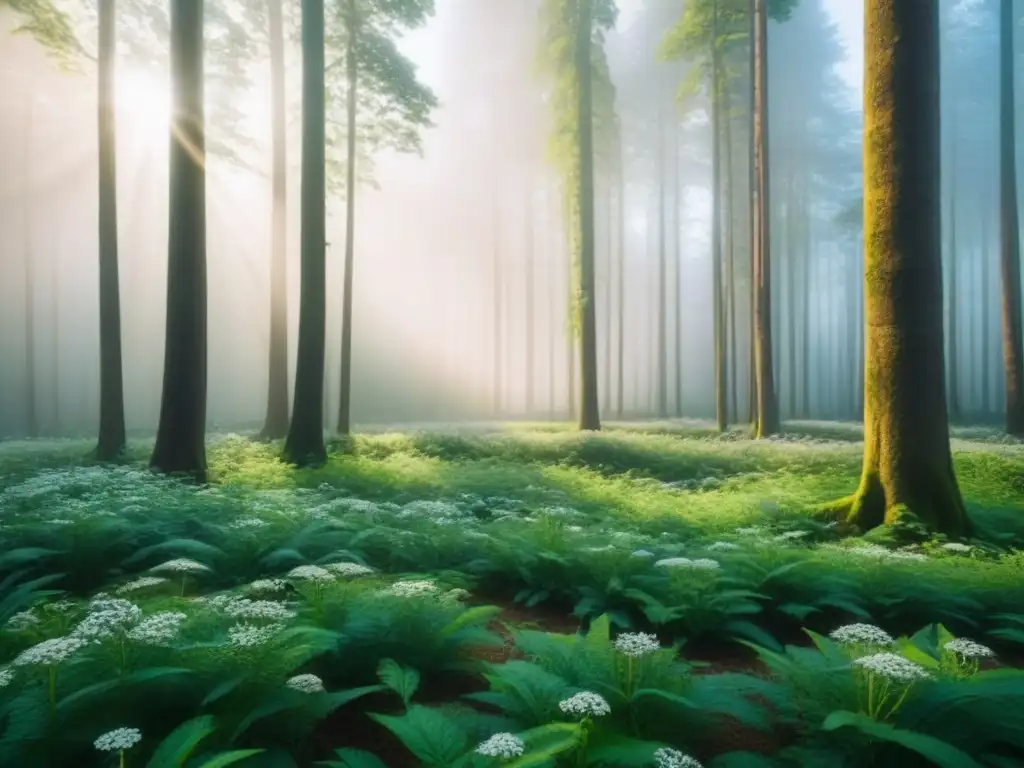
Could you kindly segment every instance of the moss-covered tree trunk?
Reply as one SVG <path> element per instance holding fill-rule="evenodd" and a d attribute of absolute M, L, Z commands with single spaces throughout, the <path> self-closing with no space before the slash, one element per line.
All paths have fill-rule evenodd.
<path fill-rule="evenodd" d="M 116 47 L 116 0 L 101 0 L 98 4 L 98 89 L 99 217 L 99 299 L 100 321 L 100 406 L 99 431 L 96 455 L 101 462 L 119 458 L 124 452 L 126 443 L 123 386 L 117 224 L 115 111 L 114 79 Z"/>
<path fill-rule="evenodd" d="M 327 459 L 323 436 L 323 415 L 326 315 L 326 284 L 325 261 L 326 239 L 325 116 L 325 95 L 324 0 L 302 0 L 301 12 L 302 34 L 302 144 L 300 206 L 300 257 L 301 265 L 298 345 L 292 418 L 284 449 L 285 459 L 299 465 L 321 464 Z"/>
<path fill-rule="evenodd" d="M 1020 246 L 1017 199 L 1014 108 L 1014 53 L 1013 49 L 1014 19 L 1012 0 L 1002 0 L 1000 20 L 1000 179 L 1001 243 L 1000 256 L 1002 291 L 1003 351 L 1006 405 L 1006 430 L 1011 434 L 1024 436 L 1024 331 L 1022 327 L 1022 312 Z"/>
<path fill-rule="evenodd" d="M 763 438 L 778 433 L 780 424 L 774 377 L 772 336 L 770 230 L 769 172 L 767 18 L 766 0 L 754 0 L 754 110 L 753 115 L 755 186 L 754 213 L 755 248 L 754 260 L 754 337 L 756 394 L 757 398 L 756 437 Z"/>
<path fill-rule="evenodd" d="M 906 508 L 932 527 L 954 536 L 966 533 L 970 528 L 954 473 L 949 440 L 944 371 L 939 163 L 940 133 L 938 0 L 909 3 L 898 0 L 865 0 L 864 176 L 865 184 L 865 445 L 862 476 L 857 493 L 831 508 L 863 530 L 893 521 Z"/>
<path fill-rule="evenodd" d="M 345 250 L 342 301 L 342 323 L 340 357 L 339 408 L 337 420 L 337 431 L 339 435 L 349 435 L 351 428 L 353 280 L 355 231 L 356 168 L 357 108 L 359 73 L 357 55 L 360 21 L 355 0 L 347 0 L 345 15 L 347 31 L 346 52 L 346 217 Z"/>
<path fill-rule="evenodd" d="M 578 294 L 580 302 L 580 403 L 579 430 L 600 430 L 596 328 L 594 256 L 595 249 L 594 180 L 592 64 L 592 0 L 579 0 L 576 48 L 576 70 L 578 82 L 578 114 L 579 190 L 578 216 L 579 232 L 579 279 Z"/>
<path fill-rule="evenodd" d="M 170 188 L 167 298 L 163 384 L 159 423 L 151 465 L 162 472 L 185 474 L 202 483 L 206 478 L 205 429 L 207 397 L 207 295 L 203 25 L 204 5 L 203 0 L 171 0 L 170 54 L 172 79 L 172 114 L 169 180 Z"/>
<path fill-rule="evenodd" d="M 270 439 L 282 438 L 287 434 L 289 421 L 288 378 L 288 319 L 286 221 L 287 199 L 287 163 L 285 85 L 285 50 L 282 0 L 267 0 L 271 88 L 272 183 L 270 298 L 270 320 L 267 409 L 261 436 Z"/>

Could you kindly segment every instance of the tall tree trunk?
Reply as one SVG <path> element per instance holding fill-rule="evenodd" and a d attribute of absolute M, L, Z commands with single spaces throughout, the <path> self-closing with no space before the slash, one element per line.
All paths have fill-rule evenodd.
<path fill-rule="evenodd" d="M 787 382 L 788 418 L 796 418 L 797 413 L 798 381 L 798 365 L 797 314 L 795 310 L 799 288 L 798 283 L 799 264 L 796 232 L 797 228 L 796 197 L 794 188 L 795 184 L 790 168 L 785 181 L 786 203 L 786 214 L 784 218 L 786 225 L 785 241 L 786 259 L 786 326 L 788 337 L 786 361 L 788 365 Z"/>
<path fill-rule="evenodd" d="M 171 31 L 172 115 L 169 180 L 170 192 L 167 297 L 163 387 L 159 422 L 151 466 L 165 473 L 184 473 L 199 482 L 206 481 L 205 427 L 207 400 L 207 300 L 204 69 L 203 44 L 204 0 L 171 0 Z"/>
<path fill-rule="evenodd" d="M 738 374 L 736 312 L 737 296 L 737 271 L 736 267 L 737 253 L 735 239 L 737 186 L 735 182 L 733 158 L 734 146 L 732 128 L 732 108 L 729 89 L 726 85 L 723 89 L 724 111 L 726 116 L 723 124 L 725 153 L 724 160 L 725 196 L 727 216 L 725 253 L 726 257 L 726 292 L 725 297 L 727 304 L 725 309 L 726 315 L 724 322 L 725 335 L 723 343 L 727 353 L 724 366 L 728 373 L 727 390 L 728 396 L 726 412 L 737 418 L 739 413 L 738 398 Z"/>
<path fill-rule="evenodd" d="M 1022 312 L 1020 246 L 1017 197 L 1014 109 L 1014 52 L 1013 48 L 1014 20 L 1012 0 L 1002 0 L 1000 22 L 1000 202 L 1001 237 L 1000 268 L 1002 287 L 1003 354 L 1006 404 L 1006 431 L 1014 435 L 1024 435 L 1024 331 L 1022 327 Z"/>
<path fill-rule="evenodd" d="M 287 229 L 287 157 L 285 89 L 285 51 L 282 0 L 267 0 L 271 87 L 272 178 L 271 251 L 270 288 L 270 321 L 267 407 L 264 425 L 261 434 L 265 439 L 279 439 L 287 435 L 289 418 L 288 381 L 288 318 L 286 233 Z"/>
<path fill-rule="evenodd" d="M 949 336 L 948 340 L 949 360 L 949 419 L 954 422 L 959 421 L 961 416 L 959 338 L 960 327 L 958 306 L 959 290 L 959 267 L 957 225 L 958 214 L 955 190 L 956 169 L 955 158 L 955 149 L 956 139 L 954 135 L 952 142 L 950 177 L 952 181 L 948 197 L 948 213 L 949 217 L 948 230 L 949 243 L 948 256 L 948 318 Z"/>
<path fill-rule="evenodd" d="M 862 478 L 857 493 L 832 508 L 863 529 L 893 522 L 907 508 L 928 525 L 954 536 L 970 530 L 954 472 L 949 441 L 943 356 L 940 171 L 940 124 L 938 0 L 910 4 L 881 0 L 866 0 L 864 120 L 866 359 L 865 447 Z"/>
<path fill-rule="evenodd" d="M 675 252 L 675 262 L 673 291 L 674 307 L 673 325 L 675 342 L 674 347 L 676 398 L 676 416 L 681 419 L 684 414 L 683 345 L 682 316 L 682 266 L 683 254 L 680 228 L 681 218 L 682 188 L 679 157 L 680 157 L 679 129 L 678 120 L 673 120 L 673 133 L 672 146 L 673 160 L 672 165 L 674 192 L 673 216 Z"/>
<path fill-rule="evenodd" d="M 592 16 L 591 0 L 580 0 L 576 46 L 578 94 L 579 205 L 580 247 L 579 290 L 581 322 L 580 356 L 581 378 L 581 393 L 579 423 L 580 430 L 600 430 L 598 391 L 594 263 L 595 241 L 593 125 L 592 72 L 591 54 Z"/>
<path fill-rule="evenodd" d="M 60 393 L 60 312 L 59 279 L 61 274 L 60 257 L 60 239 L 55 232 L 51 246 L 50 271 L 50 315 L 51 357 L 50 376 L 52 384 L 50 391 L 50 411 L 52 415 L 52 426 L 49 434 L 58 438 L 61 434 Z"/>
<path fill-rule="evenodd" d="M 126 445 L 123 385 L 118 253 L 116 167 L 115 92 L 116 24 L 115 0 L 100 0 L 98 7 L 99 42 L 98 55 L 99 221 L 100 396 L 99 432 L 96 456 L 101 461 L 111 461 L 123 455 Z"/>
<path fill-rule="evenodd" d="M 754 37 L 756 75 L 754 82 L 755 104 L 753 125 L 755 153 L 756 195 L 754 216 L 756 237 L 755 242 L 755 351 L 757 402 L 757 423 L 755 434 L 759 439 L 778 433 L 780 426 L 773 371 L 771 314 L 770 202 L 769 197 L 770 181 L 768 152 L 769 144 L 767 49 L 767 23 L 766 0 L 753 0 L 755 13 L 756 33 Z"/>
<path fill-rule="evenodd" d="M 37 438 L 40 433 L 37 396 L 36 359 L 36 327 L 35 319 L 36 307 L 35 290 L 34 205 L 35 201 L 34 188 L 34 171 L 35 99 L 31 94 L 26 107 L 26 118 L 23 154 L 24 162 L 23 173 L 26 191 L 25 198 L 25 244 L 24 267 L 25 323 L 25 406 L 28 438 Z"/>
<path fill-rule="evenodd" d="M 756 378 L 756 320 L 755 316 L 756 288 L 754 277 L 756 273 L 755 262 L 757 251 L 757 238 L 755 204 L 757 184 L 756 163 L 756 136 L 754 130 L 754 116 L 756 109 L 756 84 L 757 72 L 755 39 L 757 35 L 755 8 L 755 0 L 750 0 L 748 10 L 748 30 L 749 58 L 748 65 L 749 87 L 749 98 L 748 111 L 749 119 L 748 180 L 750 201 L 749 210 L 749 267 L 750 271 L 748 375 L 748 421 L 756 431 L 758 414 Z"/>
<path fill-rule="evenodd" d="M 342 327 L 339 388 L 340 392 L 337 432 L 341 435 L 349 435 L 351 429 L 352 352 L 353 285 L 355 224 L 356 170 L 357 159 L 356 149 L 358 81 L 357 47 L 359 43 L 359 29 L 360 21 L 355 0 L 346 0 L 346 10 L 348 39 L 346 53 L 347 106 L 346 221 L 344 272 L 342 304 Z"/>
<path fill-rule="evenodd" d="M 493 247 L 492 256 L 492 309 L 493 313 L 492 334 L 492 408 L 494 417 L 499 418 L 502 412 L 503 354 L 502 321 L 503 317 L 500 227 L 500 207 L 498 197 L 498 184 L 492 181 L 492 205 L 491 218 Z M 494 158 L 497 163 L 499 142 L 496 135 L 494 135 Z M 495 113 L 493 132 L 497 131 L 498 121 Z"/>
<path fill-rule="evenodd" d="M 624 147 L 620 137 L 616 162 L 617 210 L 618 227 L 617 270 L 618 277 L 616 310 L 617 316 L 617 329 L 616 333 L 617 347 L 616 361 L 617 369 L 616 396 L 616 416 L 621 419 L 624 414 L 624 365 L 625 295 L 626 274 L 625 263 L 626 239 L 626 215 L 624 171 L 625 173 Z"/>
<path fill-rule="evenodd" d="M 811 234 L 808 205 L 806 173 L 801 173 L 798 200 L 799 222 L 800 284 L 799 288 L 801 317 L 800 363 L 801 375 L 800 417 L 805 419 L 810 418 L 811 408 L 811 320 L 811 298 L 813 285 L 812 252 L 810 242 Z"/>
<path fill-rule="evenodd" d="M 981 303 L 979 309 L 981 332 L 980 348 L 981 362 L 980 370 L 982 391 L 980 405 L 982 413 L 987 417 L 991 412 L 991 327 L 990 318 L 992 277 L 990 266 L 989 230 L 991 203 L 986 197 L 980 211 L 980 261 Z"/>
<path fill-rule="evenodd" d="M 326 262 L 325 95 L 324 0 L 301 0 L 303 73 L 302 92 L 302 149 L 300 199 L 300 292 L 299 329 L 292 418 L 284 448 L 285 459 L 301 466 L 321 464 L 326 460 L 323 432 L 323 409 L 326 315 Z"/>
<path fill-rule="evenodd" d="M 605 209 L 604 214 L 606 223 L 605 236 L 606 234 L 604 297 L 603 315 L 604 321 L 603 348 L 603 389 L 602 396 L 603 408 L 610 412 L 612 407 L 612 326 L 613 316 L 612 309 L 613 305 L 612 300 L 614 236 L 613 197 L 614 182 L 611 174 L 607 173 L 605 177 L 606 184 L 605 191 Z"/>
<path fill-rule="evenodd" d="M 711 100 L 712 114 L 711 118 L 712 164 L 712 213 L 711 228 L 713 340 L 715 367 L 715 409 L 718 431 L 723 432 L 727 430 L 729 421 L 728 414 L 726 355 L 725 342 L 722 275 L 722 170 L 721 166 L 722 94 L 721 63 L 718 45 L 719 23 L 719 6 L 717 0 L 713 4 L 711 51 Z"/>
<path fill-rule="evenodd" d="M 532 417 L 534 411 L 535 363 L 535 248 L 533 188 L 528 185 L 528 194 L 526 198 L 525 219 L 525 301 L 526 305 L 525 354 L 525 407 L 527 416 Z"/>
<path fill-rule="evenodd" d="M 666 199 L 667 191 L 666 176 L 664 114 L 663 110 L 659 109 L 657 120 L 657 143 L 656 156 L 657 172 L 658 237 L 657 318 L 656 341 L 657 348 L 656 385 L 656 398 L 657 417 L 661 419 L 668 417 L 667 317 L 667 244 Z"/>

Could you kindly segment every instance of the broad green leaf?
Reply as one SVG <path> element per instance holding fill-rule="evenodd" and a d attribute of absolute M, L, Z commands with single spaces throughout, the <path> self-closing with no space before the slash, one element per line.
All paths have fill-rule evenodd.
<path fill-rule="evenodd" d="M 822 730 L 830 731 L 845 727 L 855 728 L 871 738 L 896 744 L 918 753 L 940 768 L 984 768 L 966 753 L 948 743 L 934 737 L 912 731 L 899 729 L 885 723 L 878 722 L 864 714 L 846 711 L 835 711 L 828 716 L 822 726 Z"/>
<path fill-rule="evenodd" d="M 336 750 L 337 759 L 317 763 L 328 768 L 388 768 L 378 757 L 373 754 L 364 750 L 353 748 L 344 748 Z"/>
<path fill-rule="evenodd" d="M 415 669 L 403 667 L 391 659 L 383 659 L 379 665 L 377 672 L 379 678 L 386 686 L 399 695 L 406 707 L 410 705 L 411 699 L 419 685 L 420 679 L 419 672 Z"/>
<path fill-rule="evenodd" d="M 200 742 L 214 732 L 214 719 L 210 716 L 200 716 L 181 724 L 162 741 L 147 764 L 147 768 L 179 768 L 191 754 Z"/>
<path fill-rule="evenodd" d="M 648 688 L 639 689 L 634 692 L 631 700 L 635 700 L 646 697 L 657 698 L 683 707 L 687 709 L 696 709 L 697 705 L 687 698 L 680 695 L 659 689 Z"/>
<path fill-rule="evenodd" d="M 451 635 L 468 626 L 485 623 L 500 613 L 501 609 L 496 606 L 475 606 L 463 612 L 451 622 L 441 630 L 441 635 L 446 637 Z"/>
<path fill-rule="evenodd" d="M 458 723 L 448 716 L 437 710 L 414 704 L 403 716 L 392 716 L 372 714 L 372 718 L 386 727 L 419 759 L 429 766 L 444 766 L 457 760 L 469 747 L 469 738 Z"/>
<path fill-rule="evenodd" d="M 236 750 L 219 754 L 210 758 L 199 764 L 196 768 L 224 768 L 229 765 L 237 763 L 264 752 L 262 749 L 248 749 L 246 750 Z"/>

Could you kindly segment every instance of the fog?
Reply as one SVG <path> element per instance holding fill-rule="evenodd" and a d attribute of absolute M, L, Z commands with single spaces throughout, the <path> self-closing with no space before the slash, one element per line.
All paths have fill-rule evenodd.
<path fill-rule="evenodd" d="M 436 17 L 400 43 L 441 103 L 422 137 L 423 155 L 382 153 L 373 162 L 373 181 L 357 189 L 354 288 L 353 415 L 357 425 L 488 419 L 566 419 L 574 408 L 577 377 L 570 328 L 570 261 L 559 179 L 548 156 L 550 85 L 537 67 L 537 0 L 438 0 Z M 706 92 L 677 98 L 691 64 L 658 60 L 658 43 L 680 14 L 680 0 L 620 0 L 620 16 L 606 46 L 622 131 L 624 194 L 621 222 L 610 181 L 599 172 L 597 195 L 597 303 L 600 401 L 608 417 L 713 417 L 715 400 L 711 252 L 711 148 Z M 0 48 L 0 437 L 26 435 L 34 412 L 40 435 L 94 434 L 99 400 L 96 86 L 90 61 L 76 74 L 63 72 L 31 37 L 4 33 Z M 779 395 L 784 417 L 858 419 L 860 379 L 860 95 L 857 71 L 862 34 L 833 0 L 802 0 L 790 21 L 769 25 L 775 337 Z M 948 293 L 955 291 L 953 375 L 960 412 L 984 420 L 1002 407 L 998 301 L 997 90 L 994 4 L 959 0 L 944 3 L 944 189 Z M 267 73 L 254 68 L 252 88 L 237 102 L 250 143 L 244 151 L 247 168 L 211 152 L 207 164 L 209 304 L 209 425 L 230 430 L 259 427 L 266 408 L 270 289 L 270 163 Z M 158 419 L 163 361 L 168 217 L 167 62 L 159 55 L 145 72 L 125 55 L 119 64 L 118 191 L 126 416 L 130 433 L 152 432 Z M 732 421 L 746 419 L 749 358 L 748 104 L 738 98 L 733 106 L 724 225 Z M 326 424 L 334 424 L 338 395 L 345 201 L 337 194 L 329 202 Z M 299 305 L 298 49 L 289 49 L 289 351 L 293 376 Z M 207 129 L 212 142 L 234 140 L 212 120 Z M 0 10 L 0 27 L 13 30 L 15 19 Z"/>

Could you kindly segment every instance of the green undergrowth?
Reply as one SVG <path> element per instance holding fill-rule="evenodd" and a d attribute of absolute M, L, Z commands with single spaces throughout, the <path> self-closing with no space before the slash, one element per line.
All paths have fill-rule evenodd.
<path fill-rule="evenodd" d="M 963 431 L 954 443 L 956 466 L 978 538 L 963 542 L 932 536 L 908 515 L 897 528 L 849 538 L 809 514 L 817 504 L 854 488 L 861 467 L 858 434 L 852 425 L 798 424 L 778 440 L 754 442 L 737 432 L 711 437 L 705 425 L 616 426 L 604 434 L 584 436 L 554 426 L 366 435 L 333 447 L 326 467 L 297 471 L 278 460 L 279 446 L 228 435 L 209 444 L 211 485 L 200 488 L 148 472 L 146 441 L 133 442 L 123 466 L 92 466 L 84 441 L 7 442 L 0 452 L 0 764 L 141 766 L 308 765 L 342 747 L 333 764 L 353 768 L 498 765 L 472 748 L 498 731 L 522 736 L 524 765 L 656 765 L 657 749 L 677 749 L 719 766 L 930 764 L 1003 768 L 1022 736 L 1005 723 L 987 733 L 949 735 L 919 696 L 971 697 L 967 684 L 1008 708 L 1024 690 L 1020 678 L 1009 672 L 1024 652 L 1024 451 L 984 431 Z M 850 622 L 876 625 L 901 640 L 900 653 L 931 669 L 914 647 L 948 665 L 934 633 L 976 640 L 993 650 L 1003 671 L 983 669 L 921 687 L 890 713 L 856 698 L 867 678 L 822 635 Z M 362 707 L 404 752 L 371 758 L 329 727 L 335 714 Z M 654 633 L 665 648 L 659 681 L 639 688 L 627 659 L 608 644 L 619 633 Z M 514 603 L 540 623 L 571 616 L 590 632 L 585 639 L 496 631 L 500 608 Z M 601 693 L 616 713 L 603 724 L 559 715 L 558 703 L 580 690 Z M 726 741 L 712 725 L 725 716 L 776 740 L 754 750 Z M 706 674 L 694 659 L 730 657 L 745 665 L 756 651 L 771 672 Z M 143 741 L 120 754 L 98 751 L 92 740 L 118 726 L 139 728 Z M 450 679 L 476 679 L 488 692 L 447 703 L 438 711 L 436 697 Z M 571 657 L 590 640 L 598 656 Z M 451 735 L 451 744 L 436 744 L 421 733 Z M 796 707 L 801 695 L 834 697 Z"/>

